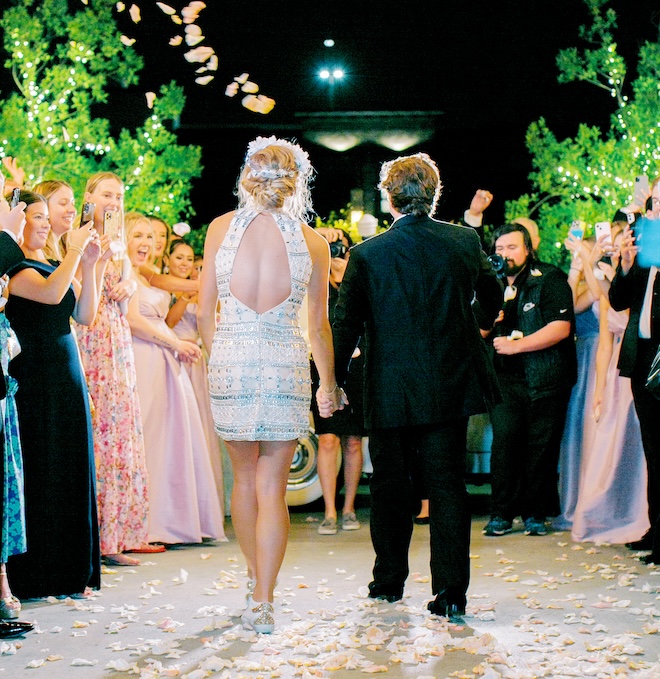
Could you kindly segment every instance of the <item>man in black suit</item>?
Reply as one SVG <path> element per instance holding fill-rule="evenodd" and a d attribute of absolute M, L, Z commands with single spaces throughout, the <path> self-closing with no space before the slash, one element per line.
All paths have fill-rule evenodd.
<path fill-rule="evenodd" d="M 409 571 L 408 552 L 416 510 L 410 469 L 416 464 L 420 467 L 430 502 L 431 574 L 434 599 L 428 609 L 436 615 L 462 615 L 465 610 L 469 573 L 470 513 L 464 480 L 467 424 L 469 415 L 485 411 L 485 405 L 499 398 L 497 382 L 475 319 L 473 304 L 475 296 L 481 307 L 481 315 L 489 330 L 502 305 L 502 289 L 473 229 L 431 219 L 442 187 L 437 166 L 426 154 L 416 154 L 385 163 L 381 169 L 379 187 L 387 193 L 394 222 L 389 230 L 353 247 L 335 310 L 334 331 L 337 383 L 343 384 L 352 354 L 362 334 L 365 342 L 364 409 L 373 473 L 371 480 L 371 535 L 376 555 L 369 597 L 393 602 L 401 598 Z"/>
<path fill-rule="evenodd" d="M 656 266 L 646 267 L 640 265 L 636 258 L 635 238 L 630 227 L 626 227 L 620 244 L 621 252 L 620 263 L 609 292 L 611 306 L 616 310 L 629 309 L 629 318 L 621 348 L 618 365 L 621 376 L 630 377 L 636 411 L 639 419 L 642 439 L 648 472 L 648 491 L 650 530 L 640 541 L 628 545 L 636 549 L 652 549 L 651 553 L 641 558 L 644 563 L 660 564 L 660 425 L 660 400 L 645 387 L 651 364 L 658 350 L 660 343 L 660 277 Z M 656 220 L 660 219 L 660 179 L 656 179 L 651 188 L 651 205 L 646 217 Z"/>

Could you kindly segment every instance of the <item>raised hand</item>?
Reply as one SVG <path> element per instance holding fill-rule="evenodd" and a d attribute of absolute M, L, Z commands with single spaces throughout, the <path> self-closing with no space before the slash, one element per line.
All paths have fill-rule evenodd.
<path fill-rule="evenodd" d="M 4 212 L 0 207 L 0 229 L 12 232 L 19 243 L 22 241 L 23 231 L 25 224 L 25 212 L 26 204 L 21 201 L 12 209 Z"/>

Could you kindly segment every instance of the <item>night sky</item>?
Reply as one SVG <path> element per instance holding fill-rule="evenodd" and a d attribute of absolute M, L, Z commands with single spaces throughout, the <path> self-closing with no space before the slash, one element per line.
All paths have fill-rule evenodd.
<path fill-rule="evenodd" d="M 207 0 L 198 23 L 220 59 L 216 79 L 204 88 L 194 83 L 194 66 L 182 59 L 186 47 L 172 48 L 166 42 L 178 30 L 153 2 L 135 0 L 142 10 L 143 21 L 136 27 L 122 14 L 121 29 L 138 40 L 134 47 L 147 59 L 138 89 L 112 91 L 110 105 L 101 112 L 119 126 L 139 124 L 148 113 L 143 94 L 174 78 L 185 86 L 188 101 L 181 120 L 180 141 L 203 145 L 204 176 L 194 182 L 193 197 L 198 215 L 190 222 L 195 226 L 236 205 L 232 192 L 247 143 L 256 135 L 298 136 L 293 115 L 300 111 L 327 111 L 332 107 L 327 87 L 315 75 L 321 64 L 341 65 L 347 73 L 344 81 L 334 87 L 333 109 L 337 111 L 441 111 L 434 139 L 404 152 L 426 151 L 438 162 L 445 186 L 438 216 L 448 219 L 460 216 L 476 188 L 489 188 L 496 196 L 487 218 L 493 224 L 502 219 L 504 201 L 529 190 L 530 157 L 524 144 L 527 125 L 543 116 L 559 138 L 575 134 L 579 122 L 606 125 L 614 109 L 614 100 L 605 91 L 585 83 L 558 84 L 555 60 L 559 49 L 582 45 L 577 28 L 589 20 L 583 0 L 452 0 L 381 2 L 362 0 L 332 2 L 289 0 L 250 1 Z M 313 194 L 317 211 L 322 216 L 346 206 L 358 166 L 367 158 L 374 164 L 398 155 L 387 149 L 367 144 L 342 154 L 305 142 L 317 172 Z M 619 28 L 615 36 L 630 68 L 642 42 L 658 39 L 660 10 L 657 0 L 615 0 L 608 4 L 619 13 Z M 248 72 L 264 93 L 277 101 L 274 110 L 266 116 L 246 111 L 237 98 L 226 98 L 225 86 L 241 72 Z M 335 39 L 334 48 L 323 47 L 325 38 Z M 177 10 L 188 2 L 170 2 Z"/>

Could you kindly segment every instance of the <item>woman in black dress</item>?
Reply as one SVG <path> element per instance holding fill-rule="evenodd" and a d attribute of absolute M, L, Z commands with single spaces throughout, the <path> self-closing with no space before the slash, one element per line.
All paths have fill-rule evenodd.
<path fill-rule="evenodd" d="M 90 225 L 70 232 L 67 254 L 57 268 L 48 263 L 42 251 L 50 229 L 46 199 L 34 193 L 21 192 L 21 200 L 27 204 L 23 249 L 26 259 L 10 271 L 9 298 L 6 307 L 6 315 L 19 340 L 21 352 L 11 363 L 10 372 L 19 385 L 16 397 L 24 462 L 24 470 L 28 551 L 9 560 L 8 571 L 11 588 L 19 598 L 71 595 L 82 596 L 88 587 L 100 588 L 100 560 L 96 509 L 94 460 L 89 400 L 76 343 L 71 331 L 71 318 L 86 325 L 94 319 L 97 303 L 95 268 L 101 254 L 100 240 Z M 82 284 L 77 282 L 75 275 L 79 265 L 82 269 Z"/>

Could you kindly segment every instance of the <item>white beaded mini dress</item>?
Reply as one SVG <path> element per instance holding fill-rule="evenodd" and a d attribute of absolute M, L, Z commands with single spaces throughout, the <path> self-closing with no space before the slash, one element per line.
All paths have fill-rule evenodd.
<path fill-rule="evenodd" d="M 308 433 L 311 395 L 310 367 L 307 347 L 299 322 L 299 314 L 312 272 L 312 261 L 299 221 L 277 212 L 270 212 L 278 227 L 286 246 L 291 282 L 291 291 L 287 299 L 266 312 L 258 313 L 237 299 L 230 291 L 230 281 L 235 258 L 243 235 L 249 225 L 260 212 L 242 209 L 236 212 L 216 256 L 215 264 L 220 312 L 209 362 L 209 384 L 212 412 L 217 433 L 227 441 L 285 441 L 299 438 Z"/>

